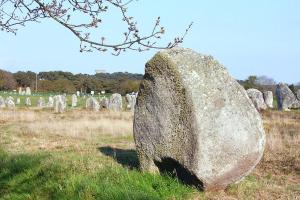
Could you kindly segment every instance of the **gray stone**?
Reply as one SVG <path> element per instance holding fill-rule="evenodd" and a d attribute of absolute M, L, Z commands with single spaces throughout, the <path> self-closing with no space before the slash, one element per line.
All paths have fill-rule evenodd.
<path fill-rule="evenodd" d="M 111 111 L 118 112 L 122 111 L 122 96 L 120 94 L 116 93 L 114 95 L 113 93 L 109 99 L 109 110 Z"/>
<path fill-rule="evenodd" d="M 37 107 L 42 108 L 46 107 L 45 99 L 43 97 L 39 97 L 38 101 L 37 102 Z"/>
<path fill-rule="evenodd" d="M 20 105 L 20 101 L 21 102 L 19 97 L 18 99 L 17 97 L 16 101 L 16 105 Z"/>
<path fill-rule="evenodd" d="M 57 95 L 53 97 L 54 101 L 54 112 L 57 113 L 63 113 L 65 111 L 66 107 L 65 100 L 63 96 L 64 95 Z"/>
<path fill-rule="evenodd" d="M 5 108 L 6 106 L 4 98 L 1 96 L 0 97 L 0 108 Z"/>
<path fill-rule="evenodd" d="M 300 101 L 300 89 L 299 89 L 296 94 L 298 100 Z"/>
<path fill-rule="evenodd" d="M 72 96 L 72 107 L 77 107 L 77 103 L 78 101 L 77 96 L 78 95 L 74 94 Z"/>
<path fill-rule="evenodd" d="M 296 97 L 294 93 L 290 90 L 287 84 L 281 83 L 279 84 L 278 84 L 276 89 L 276 93 L 278 108 L 280 110 L 288 110 L 294 108 L 300 108 L 300 102 Z"/>
<path fill-rule="evenodd" d="M 26 107 L 27 106 L 31 106 L 31 99 L 28 97 L 26 97 L 25 102 Z"/>
<path fill-rule="evenodd" d="M 53 108 L 54 106 L 54 98 L 51 96 L 49 96 L 48 99 L 47 107 L 49 108 Z"/>
<path fill-rule="evenodd" d="M 267 105 L 265 103 L 262 92 L 258 91 L 260 90 L 254 89 L 248 89 L 247 92 L 248 96 L 251 100 L 254 105 L 258 111 L 262 110 L 266 110 L 267 109 Z"/>
<path fill-rule="evenodd" d="M 274 99 L 273 96 L 273 92 L 271 91 L 264 91 L 263 94 L 264 99 L 265 103 L 266 104 L 268 108 L 272 108 L 274 107 L 273 104 Z"/>
<path fill-rule="evenodd" d="M 210 56 L 202 55 L 188 49 L 177 48 L 157 53 L 146 65 L 144 80 L 141 84 L 134 115 L 134 137 L 136 144 L 136 148 L 140 162 L 141 171 L 151 171 L 149 172 L 165 171 L 176 174 L 182 180 L 205 190 L 223 189 L 230 184 L 241 180 L 244 176 L 248 175 L 260 160 L 263 154 L 265 143 L 265 136 L 261 118 L 245 91 L 234 78 L 229 75 L 225 68 Z"/>
<path fill-rule="evenodd" d="M 97 98 L 91 97 L 89 97 L 86 101 L 86 109 L 92 110 L 96 112 L 98 112 L 100 108 L 99 102 L 95 99 Z"/>
<path fill-rule="evenodd" d="M 108 109 L 109 105 L 109 99 L 106 97 L 101 97 L 99 101 L 99 103 L 101 108 L 104 108 Z"/>
<path fill-rule="evenodd" d="M 7 108 L 14 109 L 15 107 L 15 105 L 13 97 L 8 97 L 6 100 L 6 104 Z"/>
<path fill-rule="evenodd" d="M 132 111 L 130 112 L 134 112 L 134 110 L 136 102 L 137 95 L 134 93 L 130 93 L 132 94 L 126 94 L 127 108 L 128 109 Z"/>
<path fill-rule="evenodd" d="M 22 88 L 23 87 L 19 87 L 18 90 L 18 94 L 21 95 L 22 95 L 22 91 L 23 93 Z"/>
<path fill-rule="evenodd" d="M 30 96 L 31 95 L 31 91 L 30 87 L 26 87 L 25 94 L 25 95 Z"/>

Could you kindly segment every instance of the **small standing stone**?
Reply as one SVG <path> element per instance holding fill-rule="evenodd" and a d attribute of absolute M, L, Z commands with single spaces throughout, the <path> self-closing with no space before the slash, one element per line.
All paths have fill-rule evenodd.
<path fill-rule="evenodd" d="M 99 111 L 100 107 L 99 102 L 95 99 L 97 98 L 91 97 L 89 97 L 86 101 L 86 109 L 92 110 L 96 112 Z"/>
<path fill-rule="evenodd" d="M 26 97 L 25 102 L 26 107 L 27 106 L 31 106 L 31 99 L 28 97 Z"/>
<path fill-rule="evenodd" d="M 77 103 L 78 101 L 77 96 L 78 95 L 74 94 L 72 96 L 72 107 L 77 107 Z"/>
<path fill-rule="evenodd" d="M 122 96 L 120 94 L 116 93 L 114 95 L 113 93 L 109 100 L 109 110 L 112 111 L 118 112 L 122 111 Z"/>
<path fill-rule="evenodd" d="M 57 95 L 55 96 L 54 97 L 54 112 L 57 113 L 62 113 L 64 112 L 66 107 L 64 99 L 62 95 Z"/>
<path fill-rule="evenodd" d="M 106 97 L 101 97 L 99 103 L 100 103 L 100 107 L 102 108 L 106 108 L 106 110 L 109 106 L 109 99 Z"/>
<path fill-rule="evenodd" d="M 16 105 L 20 105 L 20 98 L 17 98 L 16 101 Z"/>
<path fill-rule="evenodd" d="M 25 94 L 25 95 L 30 96 L 31 95 L 31 91 L 30 87 L 26 87 Z"/>
<path fill-rule="evenodd" d="M 254 89 L 248 89 L 247 92 L 248 96 L 252 101 L 252 102 L 258 111 L 267 109 L 267 105 L 265 103 L 262 92 L 258 91 L 260 90 Z"/>
<path fill-rule="evenodd" d="M 262 93 L 264 94 L 263 95 L 265 103 L 266 104 L 268 108 L 273 108 L 273 92 L 271 91 L 266 91 Z"/>
<path fill-rule="evenodd" d="M 22 87 L 19 87 L 18 92 L 19 95 L 22 95 Z"/>
<path fill-rule="evenodd" d="M 46 104 L 44 98 L 43 97 L 39 97 L 37 104 L 37 107 L 42 108 L 44 108 Z"/>
<path fill-rule="evenodd" d="M 137 95 L 134 93 L 130 93 L 132 94 L 126 94 L 127 108 L 128 109 L 132 110 L 130 111 L 133 112 L 134 112 L 134 110 L 136 102 Z"/>
<path fill-rule="evenodd" d="M 54 98 L 51 96 L 49 96 L 48 99 L 47 107 L 49 108 L 53 108 L 54 106 Z"/>
<path fill-rule="evenodd" d="M 1 96 L 0 97 L 0 108 L 5 108 L 6 107 L 4 98 Z"/>
<path fill-rule="evenodd" d="M 15 108 L 15 104 L 13 100 L 12 99 L 8 99 L 6 103 L 7 107 L 11 109 L 14 109 Z"/>
<path fill-rule="evenodd" d="M 296 94 L 297 97 L 300 102 L 300 89 L 299 89 Z"/>

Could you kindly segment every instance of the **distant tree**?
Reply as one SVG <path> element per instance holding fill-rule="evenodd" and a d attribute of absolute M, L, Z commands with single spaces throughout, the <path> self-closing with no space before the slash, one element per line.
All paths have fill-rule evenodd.
<path fill-rule="evenodd" d="M 53 91 L 59 93 L 74 93 L 76 92 L 76 88 L 75 87 L 71 81 L 66 79 L 59 79 L 61 80 L 57 80 L 53 81 Z"/>
<path fill-rule="evenodd" d="M 16 81 L 18 86 L 23 87 L 33 87 L 36 79 L 36 73 L 29 71 L 25 72 L 19 71 L 15 73 L 14 72 L 13 76 Z"/>
<path fill-rule="evenodd" d="M 172 48 L 183 42 L 183 40 L 192 24 L 187 28 L 184 34 L 180 37 L 176 37 L 173 42 L 171 42 L 164 46 L 157 45 L 157 40 L 159 40 L 165 32 L 165 28 L 160 23 L 160 18 L 158 17 L 153 26 L 152 31 L 145 35 L 141 35 L 141 33 L 134 18 L 128 14 L 128 6 L 133 0 L 124 1 L 120 0 L 85 0 L 83 1 L 75 0 L 0 0 L 0 26 L 1 30 L 14 33 L 20 28 L 31 22 L 39 22 L 46 18 L 51 19 L 71 32 L 80 42 L 80 52 L 89 52 L 95 50 L 103 52 L 110 50 L 114 55 L 118 55 L 126 50 L 145 51 L 152 48 L 159 49 Z M 124 23 L 126 27 L 124 31 L 119 31 L 121 37 L 120 41 L 110 43 L 104 36 L 94 35 L 91 29 L 95 29 L 98 30 L 103 25 L 103 15 L 111 11 L 111 9 L 115 9 L 119 11 L 120 20 Z"/>
<path fill-rule="evenodd" d="M 12 74 L 12 73 L 2 70 L 0 70 L 0 90 L 12 90 L 16 89 L 17 85 L 15 80 Z"/>
<path fill-rule="evenodd" d="M 276 81 L 273 79 L 266 76 L 260 76 L 256 78 L 255 83 L 257 85 L 266 86 L 266 85 L 270 86 L 272 85 L 276 85 Z"/>
<path fill-rule="evenodd" d="M 247 89 L 254 88 L 259 89 L 260 87 L 256 84 L 257 78 L 257 76 L 252 75 L 247 78 L 249 79 L 246 79 L 243 83 L 244 88 Z"/>

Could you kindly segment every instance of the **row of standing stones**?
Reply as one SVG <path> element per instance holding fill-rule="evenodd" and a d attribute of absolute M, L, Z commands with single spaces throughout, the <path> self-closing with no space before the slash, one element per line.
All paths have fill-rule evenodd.
<path fill-rule="evenodd" d="M 115 93 L 110 98 L 104 97 L 99 98 L 93 97 L 88 97 L 86 100 L 86 109 L 95 111 L 99 111 L 101 108 L 105 108 L 111 111 L 119 112 L 123 110 L 123 106 L 122 95 Z M 37 102 L 37 107 L 42 108 L 53 108 L 55 113 L 63 113 L 67 107 L 67 100 L 66 95 L 57 95 L 53 96 L 49 96 L 47 104 L 43 97 L 40 97 Z M 10 96 L 5 99 L 0 96 L 0 108 L 4 108 L 6 107 L 14 109 L 16 104 L 20 104 L 20 98 L 17 98 L 15 102 L 13 97 Z M 133 111 L 134 113 L 134 109 L 136 101 L 137 93 L 126 94 L 127 109 Z M 77 95 L 73 94 L 72 99 L 71 106 L 76 108 L 78 102 Z M 25 97 L 25 106 L 31 106 L 31 101 L 30 97 Z"/>
<path fill-rule="evenodd" d="M 277 106 L 279 110 L 283 110 L 287 111 L 291 109 L 299 109 L 300 107 L 300 91 L 299 89 L 295 95 L 290 89 L 287 84 L 281 83 L 279 84 L 278 84 L 276 88 L 276 92 Z M 272 91 L 266 91 L 262 92 L 256 89 L 249 89 L 248 88 L 247 93 L 249 97 L 258 111 L 265 110 L 269 108 L 273 108 L 273 95 Z"/>

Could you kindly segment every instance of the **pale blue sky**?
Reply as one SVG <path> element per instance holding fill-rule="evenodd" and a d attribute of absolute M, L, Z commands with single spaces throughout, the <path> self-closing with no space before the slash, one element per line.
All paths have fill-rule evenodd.
<path fill-rule="evenodd" d="M 136 17 L 142 30 L 150 30 L 157 16 L 161 16 L 163 25 L 167 28 L 165 39 L 161 41 L 163 45 L 175 36 L 180 35 L 191 21 L 194 21 L 194 25 L 182 46 L 194 49 L 199 52 L 212 55 L 224 65 L 235 78 L 244 79 L 251 74 L 272 76 L 276 81 L 282 81 L 292 83 L 300 82 L 300 0 L 228 0 L 224 1 L 216 0 L 188 0 L 184 1 L 174 0 L 140 0 L 131 4 L 129 13 Z M 76 73 L 86 73 L 93 74 L 95 69 L 103 69 L 109 72 L 123 71 L 143 73 L 145 62 L 150 59 L 155 52 L 154 50 L 144 53 L 130 52 L 117 57 L 97 52 L 91 53 L 79 53 L 79 42 L 69 31 L 49 20 L 38 24 L 29 24 L 18 32 L 17 36 L 0 31 L 0 68 L 14 72 L 20 70 L 42 71 L 61 70 Z M 119 29 L 119 23 L 114 12 L 103 19 L 107 24 L 103 34 L 110 35 L 111 40 L 117 37 Z"/>

